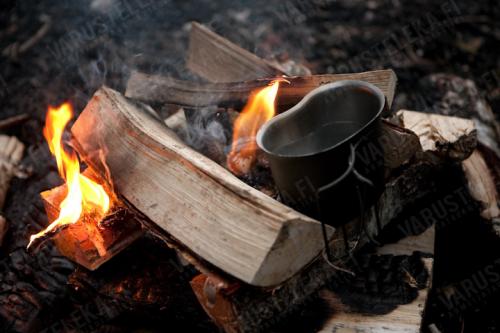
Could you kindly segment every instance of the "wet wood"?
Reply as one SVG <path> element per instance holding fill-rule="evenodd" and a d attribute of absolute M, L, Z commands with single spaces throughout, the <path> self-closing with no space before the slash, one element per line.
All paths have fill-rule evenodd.
<path fill-rule="evenodd" d="M 269 84 L 274 78 L 270 78 L 248 81 L 225 83 L 203 83 L 189 82 L 159 75 L 151 75 L 135 71 L 131 75 L 127 84 L 125 96 L 152 104 L 175 104 L 190 107 L 199 107 L 215 105 L 222 107 L 240 107 L 244 105 L 251 92 L 256 89 L 261 88 Z M 287 77 L 288 83 L 281 83 L 278 95 L 277 102 L 279 110 L 285 110 L 299 102 L 307 93 L 321 85 L 342 80 L 361 80 L 371 83 L 380 88 L 386 97 L 389 107 L 392 103 L 397 81 L 395 73 L 391 70 L 379 70 L 367 72 L 350 74 L 332 74 L 305 76 Z"/>
<path fill-rule="evenodd" d="M 138 210 L 194 253 L 213 265 L 247 283 L 259 286 L 270 286 L 278 284 L 291 277 L 318 255 L 322 247 L 322 237 L 320 223 L 287 207 L 244 183 L 224 168 L 186 146 L 161 122 L 152 117 L 148 107 L 128 100 L 118 93 L 108 88 L 102 88 L 93 97 L 72 128 L 75 146 L 84 160 L 102 175 L 109 171 L 115 190 L 126 199 Z M 329 235 L 333 234 L 333 228 L 328 228 Z"/>
<path fill-rule="evenodd" d="M 280 76 L 286 74 L 283 68 L 262 59 L 250 52 L 242 48 L 223 37 L 213 32 L 206 27 L 196 22 L 192 22 L 190 35 L 189 46 L 186 64 L 187 68 L 200 76 L 213 82 L 230 82 L 255 79 L 259 78 Z"/>

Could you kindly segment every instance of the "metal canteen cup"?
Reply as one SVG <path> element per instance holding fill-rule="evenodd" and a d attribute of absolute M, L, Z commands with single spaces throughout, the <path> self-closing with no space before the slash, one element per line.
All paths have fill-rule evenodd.
<path fill-rule="evenodd" d="M 386 106 L 385 97 L 378 87 L 366 82 L 354 80 L 345 80 L 324 85 L 311 91 L 294 107 L 276 116 L 262 126 L 258 132 L 256 140 L 258 145 L 267 155 L 273 176 L 282 198 L 285 203 L 303 213 L 319 219 L 323 222 L 335 226 L 340 226 L 357 216 L 379 196 L 383 188 L 384 162 L 382 150 L 378 139 L 381 129 L 381 114 Z"/>

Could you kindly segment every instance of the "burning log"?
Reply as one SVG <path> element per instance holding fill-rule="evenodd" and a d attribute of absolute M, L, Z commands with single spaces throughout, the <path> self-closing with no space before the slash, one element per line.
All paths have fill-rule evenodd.
<path fill-rule="evenodd" d="M 115 189 L 137 209 L 197 255 L 222 270 L 250 284 L 261 286 L 277 285 L 293 275 L 318 255 L 322 248 L 322 236 L 320 224 L 312 219 L 294 211 L 242 182 L 219 165 L 189 148 L 184 144 L 164 125 L 151 116 L 149 107 L 128 100 L 110 88 L 102 88 L 94 96 L 73 126 L 74 145 L 88 164 L 102 175 L 109 171 Z M 101 162 L 99 151 L 107 152 Z M 333 228 L 328 228 L 328 234 L 333 233 Z"/>
<path fill-rule="evenodd" d="M 225 83 L 200 83 L 188 82 L 159 75 L 151 75 L 133 71 L 129 79 L 125 95 L 128 97 L 152 104 L 163 104 L 167 103 L 190 107 L 200 107 L 214 105 L 225 107 L 240 106 L 244 104 L 251 92 L 258 88 L 263 88 L 276 78 L 239 82 Z M 392 103 L 397 79 L 393 70 L 379 70 L 362 73 L 346 74 L 332 74 L 305 76 L 287 77 L 288 84 L 282 84 L 278 93 L 278 109 L 284 110 L 300 101 L 310 91 L 324 84 L 342 80 L 362 80 L 373 84 L 380 88 L 386 97 L 389 105 Z"/>
<path fill-rule="evenodd" d="M 211 31 L 204 26 L 196 22 L 191 22 L 190 40 L 186 66 L 194 73 L 210 80 L 215 79 L 216 82 L 232 82 L 244 80 L 249 80 L 257 78 L 279 76 L 286 74 L 283 69 L 269 62 L 259 58 L 255 55 Z"/>
<path fill-rule="evenodd" d="M 116 255 L 141 236 L 143 233 L 140 223 L 136 220 L 134 214 L 119 202 L 116 202 L 113 209 L 102 221 L 92 218 L 92 216 L 83 216 L 78 222 L 53 230 L 37 241 L 41 242 L 48 238 L 54 237 L 54 241 L 61 254 L 90 270 L 94 270 Z M 60 213 L 60 204 L 64 197 L 67 191 L 67 186 L 63 185 L 41 193 L 49 221 L 55 221 Z M 89 168 L 82 174 L 89 176 L 95 177 Z M 32 246 L 37 248 L 37 243 Z"/>

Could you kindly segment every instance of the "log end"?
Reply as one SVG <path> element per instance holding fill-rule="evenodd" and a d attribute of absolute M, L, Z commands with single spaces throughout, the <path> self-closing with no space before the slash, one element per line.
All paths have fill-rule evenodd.
<path fill-rule="evenodd" d="M 310 263 L 319 255 L 324 248 L 324 244 L 322 238 L 321 223 L 310 220 L 303 220 L 299 218 L 284 222 L 278 233 L 274 243 L 262 263 L 259 269 L 252 279 L 251 284 L 257 286 L 266 287 L 275 286 L 284 282 Z M 332 239 L 336 229 L 327 225 L 326 227 L 328 239 Z"/>

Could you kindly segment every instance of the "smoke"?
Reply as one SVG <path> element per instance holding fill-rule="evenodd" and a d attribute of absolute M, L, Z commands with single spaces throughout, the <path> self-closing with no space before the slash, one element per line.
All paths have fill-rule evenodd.
<path fill-rule="evenodd" d="M 224 164 L 226 156 L 230 148 L 232 123 L 231 115 L 231 111 L 227 111 L 216 107 L 206 107 L 201 109 L 185 110 L 188 123 L 187 129 L 180 135 L 184 142 L 194 149 L 200 152 L 220 164 Z"/>

